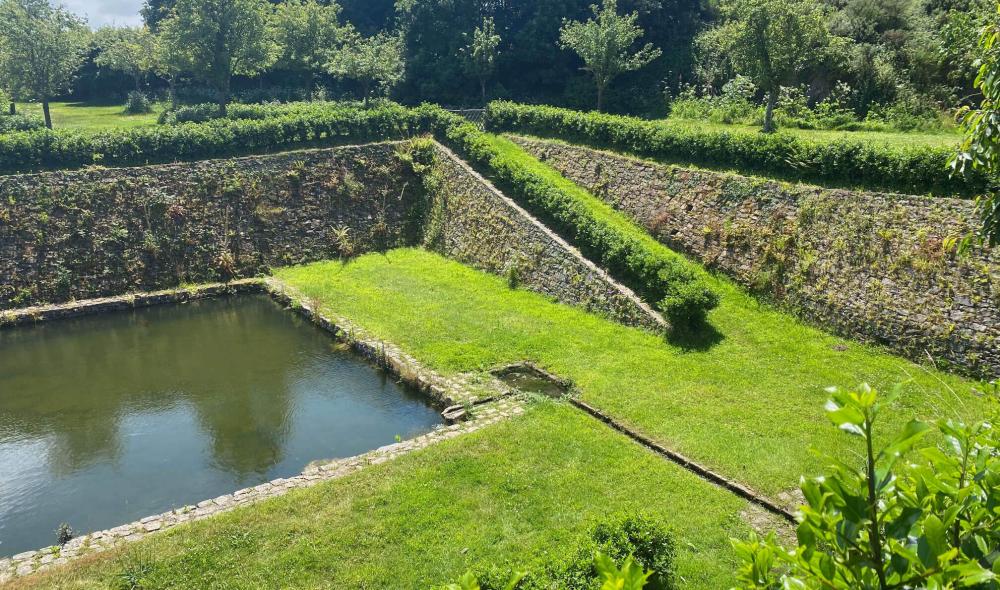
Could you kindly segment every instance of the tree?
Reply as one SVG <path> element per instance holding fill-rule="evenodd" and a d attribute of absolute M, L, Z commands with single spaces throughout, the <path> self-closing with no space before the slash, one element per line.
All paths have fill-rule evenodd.
<path fill-rule="evenodd" d="M 735 72 L 749 77 L 766 93 L 767 101 L 764 124 L 764 132 L 774 132 L 773 114 L 782 84 L 793 84 L 800 73 L 824 52 L 830 41 L 823 12 L 817 3 L 807 0 L 733 0 L 722 6 L 723 24 L 706 32 L 709 40 L 701 40 L 702 44 L 714 43 L 720 47 L 722 53 L 728 56 Z"/>
<path fill-rule="evenodd" d="M 473 32 L 471 42 L 461 49 L 464 67 L 467 74 L 474 77 L 479 81 L 482 101 L 485 106 L 487 100 L 487 94 L 486 89 L 487 83 L 494 73 L 497 58 L 499 54 L 499 46 L 501 38 L 496 32 L 494 19 L 485 17 L 481 26 L 477 26 Z"/>
<path fill-rule="evenodd" d="M 265 0 L 178 0 L 172 15 L 159 24 L 164 43 L 163 50 L 176 54 L 175 60 L 187 65 L 192 75 L 206 83 L 216 91 L 220 115 L 225 116 L 233 75 L 254 76 L 271 66 L 277 58 L 278 48 L 272 38 L 272 31 L 268 24 L 269 6 Z"/>
<path fill-rule="evenodd" d="M 374 86 L 386 93 L 399 83 L 404 73 L 404 64 L 402 42 L 399 37 L 380 33 L 372 37 L 364 38 L 355 34 L 340 48 L 332 52 L 326 67 L 328 72 L 337 77 L 355 80 L 361 85 L 363 97 L 366 104 Z"/>
<path fill-rule="evenodd" d="M 171 16 L 177 0 L 144 0 L 143 6 L 139 11 L 147 28 L 155 34 L 159 32 L 159 24 Z"/>
<path fill-rule="evenodd" d="M 103 27 L 96 32 L 95 39 L 98 50 L 98 54 L 95 60 L 96 65 L 126 74 L 133 79 L 135 90 L 140 91 L 143 78 L 154 70 L 153 48 L 154 38 L 146 27 Z"/>
<path fill-rule="evenodd" d="M 46 126 L 51 129 L 52 125 L 49 104 L 51 98 L 69 90 L 75 74 L 85 59 L 89 31 L 81 19 L 64 8 L 51 5 L 47 0 L 0 0 L 0 67 L 2 71 L 0 78 L 7 80 L 13 95 L 21 98 L 41 101 Z"/>
<path fill-rule="evenodd" d="M 638 14 L 634 13 L 623 16 L 617 15 L 617 0 L 604 0 L 602 9 L 593 4 L 594 18 L 584 22 L 576 21 L 565 21 L 560 31 L 560 46 L 573 51 L 584 61 L 584 70 L 592 73 L 597 91 L 597 109 L 602 111 L 605 90 L 613 79 L 621 73 L 640 69 L 662 55 L 660 50 L 648 44 L 636 51 L 631 50 L 634 43 L 643 36 L 644 32 L 637 24 Z"/>
<path fill-rule="evenodd" d="M 280 53 L 275 66 L 304 74 L 309 77 L 310 89 L 314 86 L 316 74 L 322 71 L 326 63 L 330 49 L 338 46 L 347 31 L 339 22 L 340 7 L 335 1 L 328 4 L 321 4 L 315 0 L 288 0 L 276 5 L 272 25 L 275 40 L 280 48 Z"/>
<path fill-rule="evenodd" d="M 964 109 L 959 116 L 965 133 L 965 138 L 952 164 L 954 170 L 964 172 L 967 167 L 982 170 L 991 175 L 996 175 L 1000 169 L 1000 43 L 1000 24 L 995 20 L 983 28 L 980 38 L 981 55 L 979 72 L 973 85 L 982 93 L 983 97 L 978 109 Z M 1000 197 L 996 192 L 977 198 L 977 207 L 982 220 L 981 238 L 993 248 L 1000 244 Z M 1000 4 L 996 8 L 1000 15 Z"/>
<path fill-rule="evenodd" d="M 194 67 L 190 55 L 186 52 L 176 52 L 172 49 L 178 46 L 180 42 L 177 38 L 179 31 L 172 27 L 168 27 L 154 37 L 152 52 L 152 66 L 154 73 L 167 81 L 172 108 L 177 108 L 178 102 L 176 87 L 179 78 L 187 72 L 193 71 Z"/>

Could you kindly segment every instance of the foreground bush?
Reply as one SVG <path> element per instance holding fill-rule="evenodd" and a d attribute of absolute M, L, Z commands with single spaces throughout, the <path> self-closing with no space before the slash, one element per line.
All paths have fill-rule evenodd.
<path fill-rule="evenodd" d="M 578 546 L 566 560 L 541 564 L 537 571 L 512 571 L 508 567 L 483 566 L 466 573 L 457 583 L 444 586 L 441 590 L 540 590 L 554 588 L 565 590 L 587 590 L 606 587 L 633 590 L 672 590 L 676 587 L 674 568 L 676 549 L 672 534 L 661 522 L 643 515 L 633 515 L 614 521 L 601 524 L 594 528 L 589 538 Z"/>
<path fill-rule="evenodd" d="M 734 134 L 727 132 L 678 129 L 659 122 L 597 113 L 587 113 L 552 107 L 523 105 L 507 102 L 494 102 L 487 107 L 486 122 L 489 129 L 558 138 L 599 148 L 605 148 L 663 161 L 727 168 L 749 173 L 761 174 L 822 184 L 829 183 L 911 193 L 932 193 L 972 195 L 987 189 L 987 176 L 980 174 L 951 177 L 948 166 L 953 150 L 945 147 L 914 146 L 898 147 L 847 140 L 831 142 L 816 142 L 785 134 Z"/>
<path fill-rule="evenodd" d="M 484 132 L 462 118 L 439 109 L 425 107 L 421 110 L 433 120 L 439 135 L 469 160 L 482 168 L 508 192 L 581 250 L 586 257 L 599 263 L 618 279 L 661 310 L 675 326 L 692 326 L 703 322 L 707 313 L 718 305 L 718 297 L 694 270 L 692 265 L 678 256 L 665 254 L 645 232 L 627 223 L 619 222 L 603 217 L 587 204 L 588 194 L 527 154 L 512 142 Z"/>
<path fill-rule="evenodd" d="M 867 589 L 964 588 L 997 589 L 1000 572 L 1000 435 L 989 421 L 968 425 L 944 419 L 935 426 L 944 445 L 921 443 L 932 427 L 919 421 L 911 421 L 888 445 L 875 452 L 875 425 L 881 412 L 886 411 L 894 398 L 879 399 L 875 391 L 864 385 L 858 392 L 834 392 L 828 407 L 829 418 L 841 429 L 862 442 L 861 467 L 837 461 L 828 475 L 803 481 L 801 488 L 807 504 L 801 508 L 797 548 L 788 552 L 778 545 L 773 535 L 764 540 L 755 537 L 734 545 L 743 562 L 738 576 L 743 589 Z M 905 466 L 901 458 L 915 452 L 921 464 Z"/>

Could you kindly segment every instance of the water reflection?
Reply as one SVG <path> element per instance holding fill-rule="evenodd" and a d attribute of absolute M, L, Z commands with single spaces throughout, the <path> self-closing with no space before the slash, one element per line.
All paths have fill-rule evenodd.
<path fill-rule="evenodd" d="M 298 473 L 309 460 L 350 455 L 390 442 L 396 434 L 409 436 L 429 429 L 440 417 L 417 396 L 401 388 L 355 358 L 335 351 L 328 335 L 281 310 L 265 297 L 244 297 L 71 320 L 0 332 L 0 474 L 0 556 L 52 543 L 52 531 L 62 520 L 84 530 L 103 528 L 271 479 Z"/>

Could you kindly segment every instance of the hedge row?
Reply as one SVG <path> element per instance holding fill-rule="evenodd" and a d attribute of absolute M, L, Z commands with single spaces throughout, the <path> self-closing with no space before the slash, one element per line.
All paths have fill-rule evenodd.
<path fill-rule="evenodd" d="M 425 132 L 422 121 L 413 111 L 397 105 L 385 104 L 369 110 L 326 103 L 322 107 L 259 119 L 221 119 L 199 124 L 192 123 L 109 130 L 97 133 L 68 130 L 37 130 L 0 135 L 0 173 L 24 172 L 51 169 L 75 168 L 88 165 L 138 165 L 240 155 L 351 141 L 402 138 Z"/>
<path fill-rule="evenodd" d="M 192 122 L 199 123 L 220 119 L 236 120 L 251 119 L 263 119 L 288 115 L 307 115 L 320 114 L 333 108 L 358 108 L 361 104 L 340 103 L 316 102 L 296 102 L 290 103 L 269 102 L 249 104 L 234 103 L 227 106 L 226 117 L 220 117 L 218 103 L 203 103 L 183 106 L 163 111 L 158 118 L 158 123 L 172 125 Z"/>
<path fill-rule="evenodd" d="M 27 131 L 44 128 L 44 121 L 41 116 L 18 113 L 13 115 L 5 114 L 0 114 L 0 134 L 21 131 Z"/>
<path fill-rule="evenodd" d="M 671 321 L 674 326 L 692 326 L 704 321 L 705 315 L 718 304 L 718 298 L 692 264 L 660 244 L 630 222 L 600 214 L 597 199 L 564 179 L 511 142 L 485 132 L 459 116 L 437 109 L 423 107 L 417 111 L 429 119 L 438 136 L 484 172 L 506 192 L 578 247 L 586 257 L 604 266 L 612 275 L 638 293 L 643 299 L 654 303 Z"/>
<path fill-rule="evenodd" d="M 952 178 L 948 164 L 955 150 L 943 147 L 917 146 L 892 146 L 847 139 L 829 142 L 811 141 L 787 134 L 753 134 L 679 129 L 659 122 L 598 113 L 587 113 L 552 107 L 524 105 L 507 102 L 492 102 L 487 109 L 484 121 L 488 129 L 503 132 L 513 132 L 560 139 L 593 147 L 628 153 L 668 163 L 690 164 L 815 183 L 919 194 L 929 193 L 964 196 L 980 194 L 994 182 L 979 172 Z"/>

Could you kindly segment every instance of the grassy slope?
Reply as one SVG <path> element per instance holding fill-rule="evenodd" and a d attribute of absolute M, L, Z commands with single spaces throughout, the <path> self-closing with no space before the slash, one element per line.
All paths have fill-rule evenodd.
<path fill-rule="evenodd" d="M 477 562 L 513 563 L 522 568 L 549 553 L 557 557 L 570 550 L 595 522 L 630 509 L 660 516 L 677 528 L 680 539 L 679 572 L 688 588 L 718 589 L 729 586 L 735 564 L 727 538 L 748 533 L 738 514 L 746 504 L 662 460 L 565 404 L 541 403 L 521 417 L 335 481 L 151 538 L 121 557 L 103 556 L 86 564 L 21 581 L 14 587 L 103 588 L 112 584 L 128 562 L 145 555 L 152 568 L 142 588 L 422 588 L 452 580 Z"/>
<path fill-rule="evenodd" d="M 770 495 L 795 488 L 801 474 L 818 472 L 824 462 L 809 451 L 811 447 L 846 457 L 853 442 L 828 425 L 822 408 L 829 385 L 852 386 L 864 380 L 883 387 L 912 376 L 890 420 L 897 427 L 914 415 L 939 416 L 976 414 L 982 403 L 969 394 L 969 384 L 956 377 L 926 371 L 906 361 L 825 334 L 760 305 L 726 281 L 713 279 L 724 300 L 710 316 L 718 342 L 700 350 L 671 344 L 652 334 L 628 328 L 565 306 L 554 305 L 534 293 L 507 290 L 503 281 L 418 250 L 397 250 L 384 255 L 366 256 L 345 266 L 332 262 L 282 270 L 277 275 L 325 304 L 329 311 L 350 317 L 380 336 L 398 343 L 420 359 L 445 372 L 473 371 L 524 359 L 534 360 L 578 384 L 583 398 L 666 444 Z M 944 385 L 955 388 L 957 394 L 948 393 Z"/>
<path fill-rule="evenodd" d="M 960 133 L 955 129 L 947 129 L 936 132 L 894 132 L 860 131 L 809 130 L 786 127 L 779 129 L 784 133 L 788 133 L 810 141 L 827 142 L 843 140 L 895 145 L 896 146 L 957 146 L 961 139 Z M 667 126 L 685 129 L 695 128 L 710 131 L 724 131 L 736 134 L 760 134 L 760 126 L 719 123 L 684 119 L 668 118 L 662 122 Z"/>
<path fill-rule="evenodd" d="M 112 128 L 129 128 L 156 124 L 157 116 L 164 106 L 155 103 L 153 113 L 140 115 L 123 115 L 123 105 L 96 105 L 85 103 L 71 103 L 59 102 L 50 104 L 50 111 L 53 121 L 53 128 L 76 129 L 90 131 L 102 130 Z M 42 109 L 40 103 L 18 104 L 20 112 L 42 115 Z"/>

